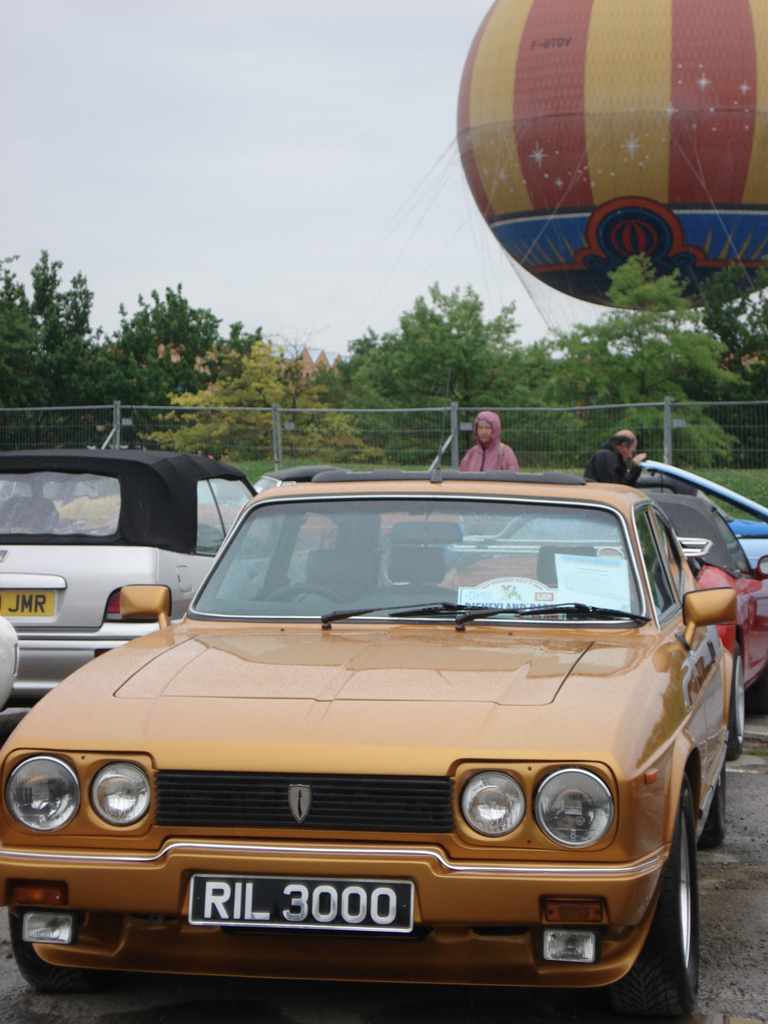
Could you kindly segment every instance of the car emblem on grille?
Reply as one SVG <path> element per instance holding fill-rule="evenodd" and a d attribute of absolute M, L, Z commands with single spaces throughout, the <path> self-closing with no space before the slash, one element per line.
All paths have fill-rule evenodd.
<path fill-rule="evenodd" d="M 294 817 L 299 824 L 306 819 L 310 809 L 312 796 L 311 787 L 307 785 L 297 784 L 290 784 L 288 788 L 288 797 L 290 809 Z"/>
<path fill-rule="evenodd" d="M 7 555 L 7 550 L 0 550 L 0 563 L 4 560 Z"/>

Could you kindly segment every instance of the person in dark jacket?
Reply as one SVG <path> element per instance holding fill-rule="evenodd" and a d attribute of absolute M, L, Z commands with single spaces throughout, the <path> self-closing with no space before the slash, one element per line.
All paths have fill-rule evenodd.
<path fill-rule="evenodd" d="M 646 453 L 636 453 L 638 440 L 630 430 L 621 430 L 601 445 L 600 449 L 590 457 L 584 473 L 585 479 L 605 483 L 617 483 L 634 487 L 641 473 L 641 463 L 647 458 Z M 631 468 L 626 467 L 631 462 Z"/>

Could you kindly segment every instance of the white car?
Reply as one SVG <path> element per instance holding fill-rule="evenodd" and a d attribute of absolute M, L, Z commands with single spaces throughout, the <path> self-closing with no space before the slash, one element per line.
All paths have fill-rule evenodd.
<path fill-rule="evenodd" d="M 165 451 L 81 450 L 18 451 L 0 453 L 0 617 L 10 621 L 18 633 L 20 652 L 19 672 L 13 687 L 14 698 L 32 699 L 42 696 L 63 678 L 98 655 L 157 628 L 157 622 L 122 618 L 119 589 L 132 584 L 164 585 L 169 591 L 171 621 L 180 621 L 230 527 L 255 490 L 240 470 L 206 457 Z"/>
<path fill-rule="evenodd" d="M 18 639 L 15 629 L 7 620 L 0 617 L 0 710 L 4 709 L 12 690 L 13 682 L 16 676 L 18 664 Z"/>

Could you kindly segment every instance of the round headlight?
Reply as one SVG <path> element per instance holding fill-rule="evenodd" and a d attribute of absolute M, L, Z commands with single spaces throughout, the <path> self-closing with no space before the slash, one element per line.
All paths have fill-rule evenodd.
<path fill-rule="evenodd" d="M 22 824 L 31 829 L 47 832 L 60 828 L 68 823 L 77 812 L 80 802 L 80 790 L 78 778 L 73 769 L 64 762 L 52 757 L 32 757 L 18 765 L 10 775 L 6 788 L 6 803 L 13 816 Z"/>
<path fill-rule="evenodd" d="M 147 811 L 150 801 L 150 788 L 149 781 L 144 771 L 134 764 L 126 763 L 113 763 L 100 770 L 94 779 L 91 790 L 91 797 L 94 808 L 101 817 L 112 825 L 130 825 L 139 820 Z"/>
<path fill-rule="evenodd" d="M 464 817 L 471 827 L 484 835 L 493 836 L 504 835 L 512 831 L 520 824 L 525 812 L 525 797 L 519 784 L 509 775 L 499 772 L 483 772 L 472 777 L 462 791 L 461 806 Z"/>
<path fill-rule="evenodd" d="M 611 794 L 606 785 L 595 775 L 585 770 L 573 768 L 559 770 L 548 776 L 539 788 L 536 799 L 536 819 L 543 832 L 558 844 L 571 847 L 579 847 L 595 843 L 602 838 L 611 826 L 614 815 L 614 806 Z"/>

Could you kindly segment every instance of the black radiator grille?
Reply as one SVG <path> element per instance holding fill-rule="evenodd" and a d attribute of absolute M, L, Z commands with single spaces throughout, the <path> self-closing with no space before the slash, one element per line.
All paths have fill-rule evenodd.
<path fill-rule="evenodd" d="M 338 775 L 306 775 L 261 773 L 161 770 L 156 773 L 156 821 L 159 825 L 258 828 L 293 828 L 356 831 L 431 832 L 448 833 L 454 828 L 452 779 L 440 777 Z M 292 784 L 311 787 L 310 811 L 299 825 L 289 804 L 289 788 Z"/>

